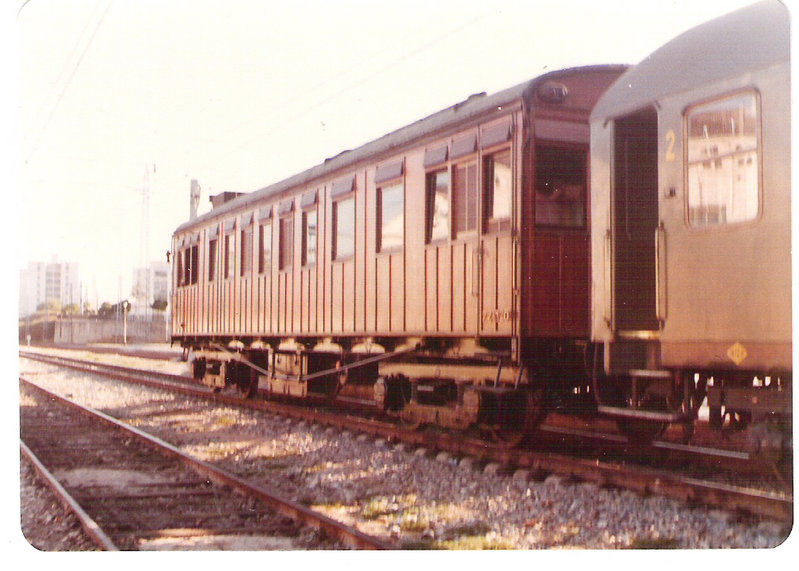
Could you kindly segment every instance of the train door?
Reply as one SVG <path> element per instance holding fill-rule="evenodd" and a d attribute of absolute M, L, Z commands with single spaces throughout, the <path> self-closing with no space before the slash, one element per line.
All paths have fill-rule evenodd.
<path fill-rule="evenodd" d="M 590 309 L 587 301 L 590 291 L 590 268 L 587 199 L 588 144 L 581 142 L 538 139 L 535 145 L 534 207 L 535 225 L 532 258 L 532 272 L 534 283 L 530 296 L 531 304 L 530 310 L 533 316 L 532 331 L 536 336 L 549 338 L 585 336 L 589 328 Z"/>
<path fill-rule="evenodd" d="M 618 338 L 650 338 L 658 329 L 656 310 L 656 232 L 658 225 L 658 133 L 657 114 L 653 107 L 615 120 L 614 126 L 614 150 L 612 216 L 613 258 L 614 262 L 613 325 Z"/>
<path fill-rule="evenodd" d="M 466 161 L 452 166 L 452 205 L 453 209 L 452 226 L 453 237 L 451 254 L 452 282 L 452 330 L 478 334 L 478 312 L 480 305 L 480 268 L 481 244 L 479 222 L 479 202 L 478 163 L 473 157 Z"/>
<path fill-rule="evenodd" d="M 513 240 L 511 230 L 514 181 L 511 149 L 507 147 L 484 153 L 482 160 L 482 225 L 478 252 L 476 259 L 480 261 L 477 270 L 479 274 L 479 331 L 481 335 L 505 335 L 512 334 L 515 314 L 513 293 L 514 281 L 514 273 Z"/>

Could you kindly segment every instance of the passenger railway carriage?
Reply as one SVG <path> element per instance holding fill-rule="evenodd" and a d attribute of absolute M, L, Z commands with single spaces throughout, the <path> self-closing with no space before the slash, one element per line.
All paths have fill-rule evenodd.
<path fill-rule="evenodd" d="M 714 423 L 746 422 L 754 414 L 789 413 L 791 364 L 789 131 L 787 14 L 775 1 L 706 24 L 676 39 L 636 67 L 594 66 L 553 72 L 494 95 L 478 95 L 274 185 L 246 195 L 227 193 L 213 198 L 213 210 L 180 226 L 174 234 L 173 340 L 194 352 L 194 376 L 217 390 L 232 384 L 248 395 L 258 387 L 268 395 L 297 397 L 347 395 L 372 400 L 378 407 L 412 424 L 431 423 L 456 428 L 479 427 L 515 443 L 555 407 L 599 409 L 620 419 L 620 427 L 634 435 L 650 437 L 671 421 L 690 425 L 707 393 Z"/>
<path fill-rule="evenodd" d="M 608 390 L 599 410 L 619 414 L 619 405 L 650 414 L 649 430 L 689 417 L 706 395 L 712 426 L 744 427 L 753 420 L 779 424 L 790 417 L 792 364 L 789 14 L 780 2 L 768 0 L 698 27 L 676 38 L 623 75 L 604 95 L 592 113 L 592 339 L 604 346 L 603 370 L 625 378 L 621 402 Z"/>
<path fill-rule="evenodd" d="M 540 410 L 540 395 L 530 392 L 530 377 L 582 352 L 590 327 L 589 221 L 588 214 L 589 115 L 597 98 L 625 68 L 602 66 L 555 72 L 491 96 L 481 94 L 265 189 L 229 201 L 180 227 L 175 234 L 174 339 L 195 351 L 195 375 L 216 388 L 232 382 L 248 392 L 257 384 L 271 393 L 305 396 L 309 393 L 333 394 L 343 388 L 401 412 L 408 422 L 431 422 L 463 427 L 479 422 L 494 427 L 531 420 L 523 409 Z M 571 377 L 562 374 L 563 391 L 572 392 Z M 516 415 L 513 421 L 499 419 L 498 414 Z"/>

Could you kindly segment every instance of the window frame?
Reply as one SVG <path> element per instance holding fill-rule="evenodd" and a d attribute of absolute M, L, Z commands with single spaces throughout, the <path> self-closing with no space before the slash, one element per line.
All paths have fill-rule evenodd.
<path fill-rule="evenodd" d="M 273 251 L 273 222 L 271 218 L 259 223 L 259 241 L 258 264 L 258 275 L 271 274 L 272 269 Z M 267 261 L 265 254 L 268 250 L 269 256 Z M 266 247 L 268 243 L 268 248 Z"/>
<path fill-rule="evenodd" d="M 295 236 L 294 219 L 294 212 L 292 209 L 289 214 L 278 217 L 278 271 L 283 272 L 292 271 L 294 264 L 294 240 Z M 284 229 L 288 229 L 287 230 L 284 236 Z M 289 238 L 287 242 L 286 238 Z"/>
<path fill-rule="evenodd" d="M 587 145 L 547 140 L 536 140 L 534 144 L 534 169 L 532 180 L 533 223 L 535 227 L 552 231 L 590 232 L 590 198 L 589 194 L 590 176 L 590 149 Z M 539 191 L 539 149 L 548 149 L 555 152 L 580 153 L 582 178 L 582 197 L 580 203 L 582 207 L 582 216 L 580 225 L 544 222 L 538 220 L 539 209 L 539 201 L 538 197 Z"/>
<path fill-rule="evenodd" d="M 482 195 L 482 228 L 484 234 L 508 233 L 512 228 L 514 189 L 514 168 L 512 147 L 508 144 L 503 146 L 490 149 L 482 154 L 482 183 L 481 187 Z M 494 217 L 495 196 L 494 187 L 495 158 L 506 154 L 508 158 L 509 180 L 510 186 L 508 190 L 508 212 L 506 216 Z"/>
<path fill-rule="evenodd" d="M 684 142 L 682 152 L 683 163 L 684 207 L 684 224 L 691 233 L 700 233 L 724 231 L 754 225 L 762 218 L 764 209 L 763 184 L 763 122 L 762 101 L 761 92 L 753 87 L 749 87 L 712 96 L 692 103 L 684 108 L 681 118 Z M 691 220 L 691 204 L 690 167 L 711 161 L 715 162 L 725 157 L 741 156 L 754 151 L 756 158 L 756 165 L 757 171 L 755 179 L 757 186 L 756 192 L 757 210 L 754 216 L 741 220 L 729 222 L 725 221 L 712 224 L 696 225 Z M 755 148 L 737 150 L 709 159 L 690 161 L 690 116 L 692 112 L 703 107 L 720 103 L 726 100 L 732 100 L 750 95 L 753 99 L 755 112 Z"/>
<path fill-rule="evenodd" d="M 240 239 L 240 266 L 239 273 L 240 277 L 248 277 L 248 275 L 252 269 L 252 240 L 253 234 L 252 229 L 252 225 L 248 224 L 240 229 L 239 235 Z"/>
<path fill-rule="evenodd" d="M 199 280 L 199 245 L 200 244 L 196 243 L 190 246 L 191 255 L 190 278 L 190 285 L 196 285 Z"/>
<path fill-rule="evenodd" d="M 480 161 L 477 153 L 471 153 L 462 157 L 458 160 L 450 162 L 450 238 L 455 241 L 473 236 L 479 234 L 480 228 L 480 209 L 481 195 L 480 172 Z M 473 199 L 475 211 L 474 214 L 474 227 L 468 227 L 469 216 L 468 210 L 466 211 L 465 216 L 467 227 L 463 229 L 457 228 L 458 216 L 458 197 L 455 192 L 456 188 L 456 173 L 459 168 L 465 169 L 468 176 L 468 168 L 474 167 L 474 194 Z M 469 199 L 468 179 L 467 175 L 467 185 L 464 195 Z"/>
<path fill-rule="evenodd" d="M 301 220 L 302 227 L 301 246 L 301 266 L 304 268 L 315 266 L 318 260 L 318 238 L 319 218 L 317 205 L 315 203 L 313 206 L 303 209 Z M 313 215 L 315 222 L 316 233 L 313 239 L 313 259 L 309 261 L 309 247 L 311 244 L 308 233 L 309 226 L 308 221 L 310 215 Z"/>
<path fill-rule="evenodd" d="M 425 176 L 425 245 L 432 245 L 446 243 L 452 236 L 451 222 L 452 218 L 452 176 L 449 164 L 443 162 L 443 169 L 441 164 L 436 166 L 439 168 L 432 168 L 426 171 Z M 437 176 L 445 173 L 447 178 L 446 197 L 447 209 L 445 223 L 446 227 L 442 235 L 437 237 L 433 236 L 433 225 L 435 210 L 435 199 L 438 194 Z"/>
<path fill-rule="evenodd" d="M 182 285 L 187 286 L 191 284 L 191 247 L 190 245 L 183 248 L 182 252 L 183 260 L 183 270 Z"/>
<path fill-rule="evenodd" d="M 406 239 L 405 225 L 406 221 L 405 213 L 406 193 L 405 182 L 403 178 L 396 178 L 382 182 L 376 189 L 376 209 L 375 248 L 377 254 L 385 254 L 401 252 L 404 250 Z M 384 245 L 384 237 L 383 233 L 384 225 L 383 193 L 388 190 L 391 191 L 399 191 L 402 201 L 402 231 L 400 244 Z"/>
<path fill-rule="evenodd" d="M 216 260 L 218 248 L 218 237 L 214 236 L 208 240 L 208 273 L 207 278 L 209 283 L 214 282 L 216 277 L 216 273 L 217 267 Z"/>
<path fill-rule="evenodd" d="M 226 232 L 224 236 L 224 258 L 223 262 L 224 280 L 228 280 L 235 277 L 236 241 L 236 234 L 235 229 L 232 231 Z"/>
<path fill-rule="evenodd" d="M 179 287 L 187 287 L 198 283 L 198 277 L 199 245 L 190 243 L 179 251 L 178 269 Z"/>
<path fill-rule="evenodd" d="M 175 251 L 175 271 L 176 287 L 183 287 L 183 252 L 182 248 L 178 247 Z"/>
<path fill-rule="evenodd" d="M 351 259 L 355 256 L 356 234 L 357 236 L 355 220 L 356 222 L 355 193 L 350 193 L 341 195 L 336 197 L 332 204 L 331 223 L 332 221 L 331 236 L 332 241 L 331 250 L 331 258 L 333 262 L 343 262 Z M 339 208 L 342 203 L 350 203 L 352 206 L 352 217 L 353 221 L 352 232 L 352 250 L 342 255 L 339 251 L 339 234 L 338 230 L 339 226 L 338 214 Z"/>

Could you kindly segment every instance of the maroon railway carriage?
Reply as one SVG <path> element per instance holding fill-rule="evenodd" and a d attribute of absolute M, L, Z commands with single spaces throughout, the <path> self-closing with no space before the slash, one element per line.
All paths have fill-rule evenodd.
<path fill-rule="evenodd" d="M 483 93 L 255 193 L 219 197 L 212 211 L 180 226 L 173 235 L 173 341 L 195 352 L 194 376 L 215 389 L 235 384 L 247 395 L 258 387 L 269 394 L 299 397 L 345 394 L 367 398 L 411 423 L 426 422 L 461 428 L 478 425 L 510 438 L 532 427 L 548 408 L 589 390 L 584 364 L 593 360 L 590 330 L 589 118 L 595 102 L 625 69 L 619 66 L 593 66 L 553 72 L 488 97 Z"/>

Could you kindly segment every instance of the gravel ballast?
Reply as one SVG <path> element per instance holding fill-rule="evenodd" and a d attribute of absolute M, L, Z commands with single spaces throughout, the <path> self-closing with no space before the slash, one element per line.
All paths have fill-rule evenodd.
<path fill-rule="evenodd" d="M 556 476 L 534 482 L 525 472 L 506 473 L 464 458 L 421 451 L 333 429 L 300 423 L 267 413 L 217 404 L 68 371 L 56 371 L 54 367 L 22 359 L 20 363 L 21 374 L 61 394 L 124 419 L 203 459 L 272 487 L 302 503 L 407 548 L 493 549 L 620 548 L 763 548 L 779 546 L 790 530 L 788 525 L 764 521 L 655 496 L 644 497 L 633 492 L 568 481 Z M 187 363 L 159 363 L 160 370 L 185 374 Z M 30 503 L 23 497 L 22 514 L 30 509 Z"/>

